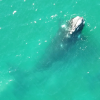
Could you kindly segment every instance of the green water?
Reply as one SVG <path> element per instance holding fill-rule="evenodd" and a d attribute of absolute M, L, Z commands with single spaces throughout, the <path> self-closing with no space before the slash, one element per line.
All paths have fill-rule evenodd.
<path fill-rule="evenodd" d="M 99 30 L 100 24 L 99 19 L 100 21 L 100 1 L 98 0 L 59 0 L 4 0 L 0 0 L 0 100 L 100 100 L 100 43 L 100 34 Z M 36 64 L 38 63 L 45 52 L 45 50 L 57 32 L 59 28 L 59 20 L 67 20 L 77 16 L 82 16 L 85 20 L 85 26 L 82 32 L 82 34 L 86 37 L 86 41 L 78 41 L 71 49 L 68 55 L 67 59 L 60 60 L 53 63 L 51 67 L 47 70 L 41 71 L 34 74 L 29 71 L 34 69 Z"/>

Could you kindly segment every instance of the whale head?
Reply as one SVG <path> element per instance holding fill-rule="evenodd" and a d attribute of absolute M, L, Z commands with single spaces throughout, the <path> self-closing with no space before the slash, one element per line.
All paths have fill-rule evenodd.
<path fill-rule="evenodd" d="M 78 35 L 80 35 L 83 28 L 85 24 L 85 22 L 83 18 L 84 17 L 80 17 L 78 16 L 74 18 L 72 18 L 69 22 L 69 35 L 70 33 L 71 37 L 75 37 L 73 38 L 78 37 L 80 36 Z"/>

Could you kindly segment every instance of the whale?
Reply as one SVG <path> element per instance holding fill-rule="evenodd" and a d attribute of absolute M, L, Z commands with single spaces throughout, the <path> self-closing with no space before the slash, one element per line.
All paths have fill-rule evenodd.
<path fill-rule="evenodd" d="M 68 54 L 72 46 L 79 40 L 80 40 L 82 32 L 83 29 L 85 24 L 85 19 L 84 21 L 83 17 L 77 16 L 73 18 L 67 21 L 66 21 L 62 24 L 60 26 L 56 34 L 52 40 L 51 38 L 51 42 L 45 50 L 44 53 L 38 61 L 36 65 L 31 68 L 31 69 L 27 71 L 23 71 L 19 69 L 19 67 L 14 68 L 13 65 L 8 64 L 9 68 L 10 75 L 13 76 L 14 80 L 12 81 L 13 83 L 14 88 L 13 89 L 13 94 L 19 99 L 23 99 L 26 95 L 28 91 L 33 86 L 36 91 L 37 89 L 37 87 L 41 86 L 41 83 L 46 81 L 49 76 L 50 75 L 45 74 L 44 71 L 47 71 L 48 73 L 48 69 L 53 67 L 52 65 L 56 62 L 62 60 L 64 56 L 65 57 Z"/>
<path fill-rule="evenodd" d="M 63 58 L 66 53 L 67 53 L 71 46 L 72 46 L 80 39 L 83 28 L 85 24 L 85 19 L 84 21 L 83 17 L 77 16 L 67 21 L 63 24 L 61 24 L 59 29 L 56 35 L 51 41 L 51 42 L 46 49 L 45 52 L 38 62 L 37 66 L 36 64 L 36 69 L 39 70 L 46 69 L 50 67 L 54 62 L 58 61 Z"/>

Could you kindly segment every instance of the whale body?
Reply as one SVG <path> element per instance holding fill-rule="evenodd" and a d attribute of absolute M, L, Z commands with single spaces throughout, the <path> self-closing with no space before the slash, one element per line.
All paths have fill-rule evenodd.
<path fill-rule="evenodd" d="M 45 81 L 46 78 L 47 80 L 47 73 L 45 77 L 44 75 L 46 74 L 43 74 L 43 70 L 46 69 L 47 69 L 52 66 L 53 63 L 62 59 L 68 52 L 69 51 L 70 51 L 71 46 L 72 46 L 79 40 L 81 33 L 82 30 L 85 24 L 85 22 L 83 18 L 78 16 L 74 18 L 73 18 L 65 23 L 66 24 L 61 25 L 56 35 L 51 41 L 51 43 L 50 43 L 45 51 L 44 55 L 42 56 L 36 65 L 35 68 L 33 68 L 27 72 L 28 71 L 22 71 L 18 68 L 11 67 L 11 66 L 12 65 L 7 65 L 10 66 L 9 70 L 11 70 L 8 72 L 12 72 L 10 74 L 14 77 L 14 81 L 13 82 L 14 86 L 13 93 L 17 98 L 21 100 L 25 95 L 26 97 L 26 94 L 31 87 L 34 86 L 35 89 L 35 86 L 37 91 L 37 86 L 38 88 L 40 84 Z M 38 76 L 41 75 L 42 77 Z"/>
<path fill-rule="evenodd" d="M 58 31 L 56 35 L 51 41 L 51 42 L 45 51 L 45 53 L 42 58 L 41 58 L 36 66 L 38 70 L 45 69 L 49 67 L 56 61 L 61 59 L 69 49 L 71 46 L 77 42 L 77 40 L 79 40 L 81 33 L 82 30 L 85 24 L 85 22 L 83 18 L 78 16 L 74 18 L 73 18 L 65 23 L 66 24 L 61 25 L 61 26 Z"/>

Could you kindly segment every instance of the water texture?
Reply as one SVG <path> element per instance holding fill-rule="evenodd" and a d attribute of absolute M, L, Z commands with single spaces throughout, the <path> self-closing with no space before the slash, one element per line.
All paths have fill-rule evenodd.
<path fill-rule="evenodd" d="M 100 1 L 98 0 L 48 0 L 0 0 L 0 100 L 100 100 L 100 42 L 100 15 Z M 45 70 L 45 69 L 41 71 L 33 72 L 36 66 L 43 57 L 44 60 L 44 54 L 49 52 L 45 52 L 46 48 L 47 48 L 57 32 L 60 26 L 60 22 L 68 20 L 77 16 L 82 16 L 85 20 L 85 26 L 82 32 L 82 34 L 87 38 L 83 41 L 81 40 L 71 47 L 70 51 L 60 60 L 53 63 L 49 68 Z"/>

